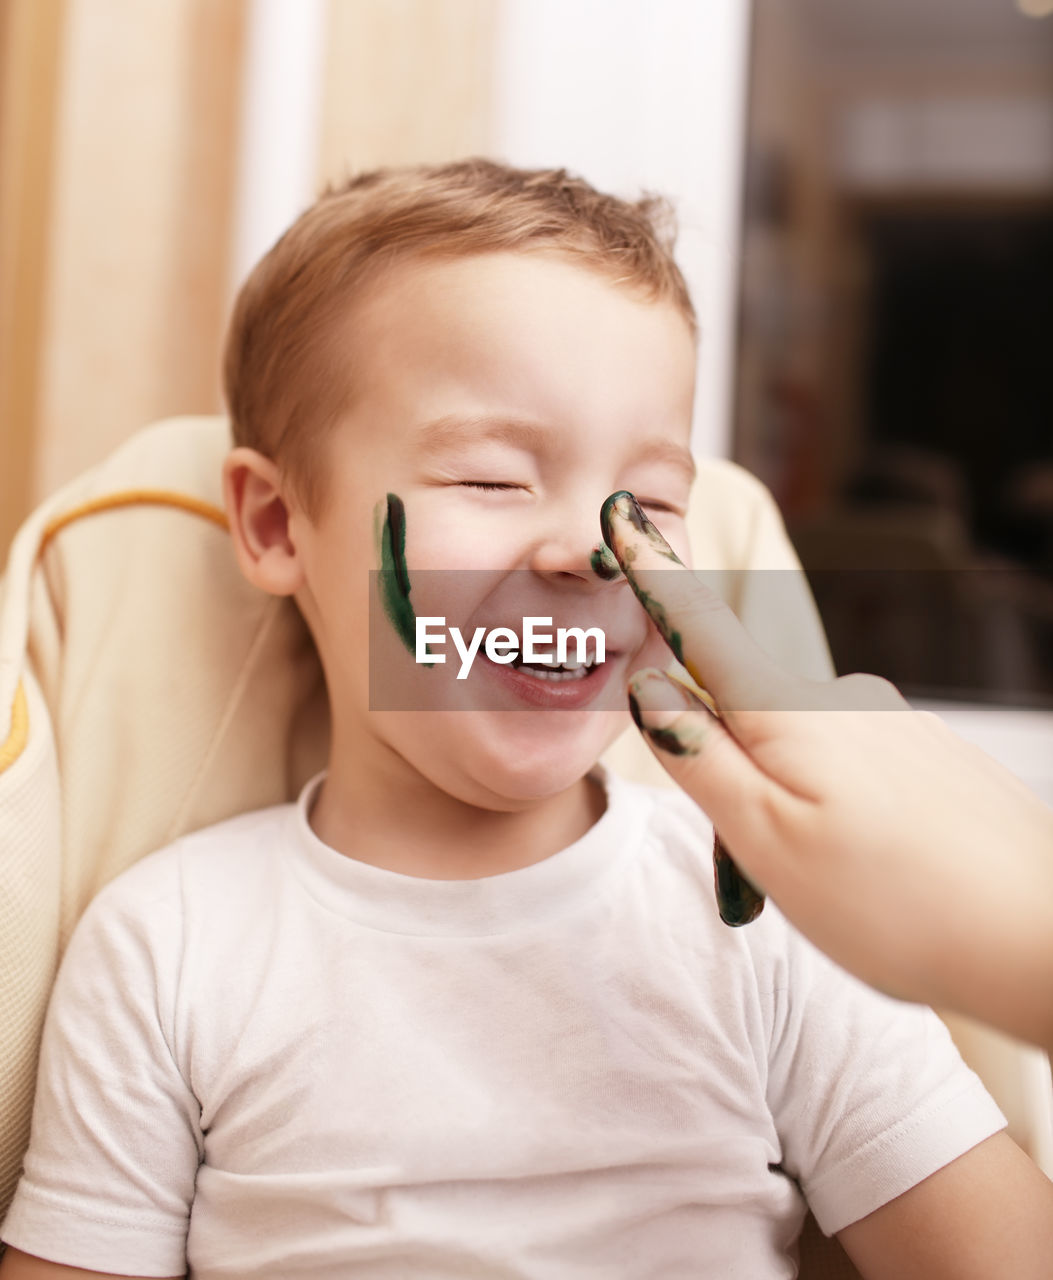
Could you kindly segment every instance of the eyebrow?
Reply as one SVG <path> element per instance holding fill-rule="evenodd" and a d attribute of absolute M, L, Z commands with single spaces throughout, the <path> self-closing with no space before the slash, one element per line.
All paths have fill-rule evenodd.
<path fill-rule="evenodd" d="M 417 429 L 416 438 L 418 447 L 426 453 L 431 454 L 468 445 L 483 440 L 508 444 L 529 450 L 537 450 L 548 444 L 557 433 L 556 428 L 542 425 L 530 420 L 508 417 L 447 415 L 424 424 Z M 690 450 L 664 437 L 657 436 L 641 439 L 633 461 L 665 463 L 679 469 L 690 483 L 694 481 L 697 468 Z"/>
<path fill-rule="evenodd" d="M 429 453 L 436 453 L 446 449 L 467 445 L 483 440 L 490 440 L 536 450 L 552 439 L 552 430 L 529 420 L 503 417 L 446 415 L 423 425 L 417 429 L 417 441 L 420 448 Z"/>
<path fill-rule="evenodd" d="M 642 440 L 638 451 L 634 457 L 635 461 L 654 462 L 673 466 L 683 473 L 689 484 L 694 482 L 697 472 L 696 463 L 689 449 L 662 437 L 653 437 Z"/>

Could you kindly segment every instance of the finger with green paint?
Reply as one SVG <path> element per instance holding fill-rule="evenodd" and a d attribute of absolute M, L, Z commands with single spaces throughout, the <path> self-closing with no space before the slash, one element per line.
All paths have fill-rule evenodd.
<path fill-rule="evenodd" d="M 638 597 L 679 662 L 686 668 L 695 684 L 713 698 L 717 711 L 733 729 L 738 711 L 786 705 L 788 682 L 786 674 L 748 635 L 739 623 L 714 597 L 714 592 L 683 564 L 630 492 L 620 491 L 609 496 L 600 510 L 601 533 Z M 705 645 L 691 644 L 690 635 L 700 633 L 699 618 L 704 618 Z"/>
<path fill-rule="evenodd" d="M 704 697 L 705 686 L 700 665 L 691 650 L 690 639 L 694 579 L 630 492 L 620 491 L 608 497 L 601 510 L 601 526 L 605 543 L 614 554 L 631 587 L 676 658 L 700 688 L 696 691 L 658 671 L 639 673 L 629 691 L 629 704 L 633 719 L 660 756 L 684 757 L 699 753 L 699 736 L 711 711 Z M 722 920 L 733 927 L 747 924 L 761 913 L 765 898 L 740 871 L 714 831 L 713 857 L 716 898 Z M 650 692 L 655 693 L 654 681 L 664 682 L 668 689 L 670 724 L 660 726 L 646 725 L 640 715 L 635 691 L 644 680 L 651 680 Z"/>

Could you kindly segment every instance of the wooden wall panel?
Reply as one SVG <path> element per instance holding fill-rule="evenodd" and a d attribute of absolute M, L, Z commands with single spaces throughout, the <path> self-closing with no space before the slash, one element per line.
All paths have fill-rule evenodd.
<path fill-rule="evenodd" d="M 68 0 L 65 65 L 57 135 L 44 342 L 41 348 L 35 479 L 35 495 L 41 496 L 92 463 L 141 425 L 169 413 L 214 411 L 219 408 L 218 351 L 223 322 L 230 231 L 233 167 L 230 162 L 236 131 L 244 16 L 243 0 Z"/>
<path fill-rule="evenodd" d="M 167 414 L 222 411 L 218 361 L 227 312 L 242 73 L 250 0 L 0 0 L 0 68 L 3 72 L 0 225 L 2 336 L 0 343 L 0 537 L 4 542 L 30 505 L 99 459 L 139 427 Z M 353 168 L 413 161 L 433 161 L 486 151 L 490 147 L 492 55 L 498 0 L 329 0 L 318 188 Z"/>
<path fill-rule="evenodd" d="M 387 164 L 434 162 L 487 152 L 491 145 L 491 85 L 494 32 L 499 6 L 494 0 L 331 0 L 321 152 L 322 181 L 337 181 L 351 171 Z"/>
<path fill-rule="evenodd" d="M 37 421 L 41 341 L 44 329 L 43 301 L 46 283 L 55 117 L 59 87 L 65 0 L 4 0 L 0 7 L 0 568 L 5 558 L 7 544 L 31 506 L 35 426 Z"/>

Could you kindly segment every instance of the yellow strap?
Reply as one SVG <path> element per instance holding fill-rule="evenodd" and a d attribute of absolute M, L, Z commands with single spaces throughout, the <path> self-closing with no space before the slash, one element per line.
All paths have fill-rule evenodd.
<path fill-rule="evenodd" d="M 202 516 L 224 529 L 229 527 L 227 517 L 221 509 L 206 501 L 173 491 L 146 489 L 122 491 L 87 501 L 57 516 L 45 526 L 41 537 L 40 550 L 44 548 L 54 535 L 69 524 L 83 517 L 105 511 L 133 505 L 165 505 Z"/>
<path fill-rule="evenodd" d="M 8 769 L 21 754 L 28 739 L 29 718 L 27 701 L 23 684 L 20 680 L 15 691 L 11 714 L 11 727 L 7 738 L 0 746 L 0 773 Z"/>
<path fill-rule="evenodd" d="M 122 491 L 84 502 L 57 516 L 46 525 L 42 533 L 38 550 L 38 554 L 58 532 L 78 519 L 101 512 L 136 505 L 162 505 L 186 511 L 209 520 L 224 530 L 229 527 L 225 513 L 213 504 L 178 492 L 148 489 L 135 489 Z M 28 739 L 29 718 L 27 700 L 21 680 L 15 690 L 11 711 L 10 730 L 6 739 L 0 746 L 0 773 L 9 768 L 22 753 Z"/>

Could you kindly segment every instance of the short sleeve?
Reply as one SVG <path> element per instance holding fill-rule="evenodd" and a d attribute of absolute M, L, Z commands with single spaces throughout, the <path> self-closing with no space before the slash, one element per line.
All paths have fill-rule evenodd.
<path fill-rule="evenodd" d="M 787 945 L 771 1001 L 768 1101 L 783 1148 L 782 1167 L 798 1182 L 822 1231 L 830 1236 L 908 1190 L 1005 1126 L 1006 1120 L 973 1071 L 963 1063 L 944 1024 L 930 1009 L 884 997 L 839 968 L 787 926 Z"/>
<path fill-rule="evenodd" d="M 101 892 L 80 921 L 60 967 L 45 1023 L 30 1142 L 22 1177 L 1 1234 L 8 1244 L 52 1261 L 88 1269 L 161 1276 L 183 1274 L 189 1213 L 203 1147 L 198 1104 L 178 1067 L 172 1013 L 177 992 L 182 930 L 177 859 L 167 850 L 140 863 Z"/>

